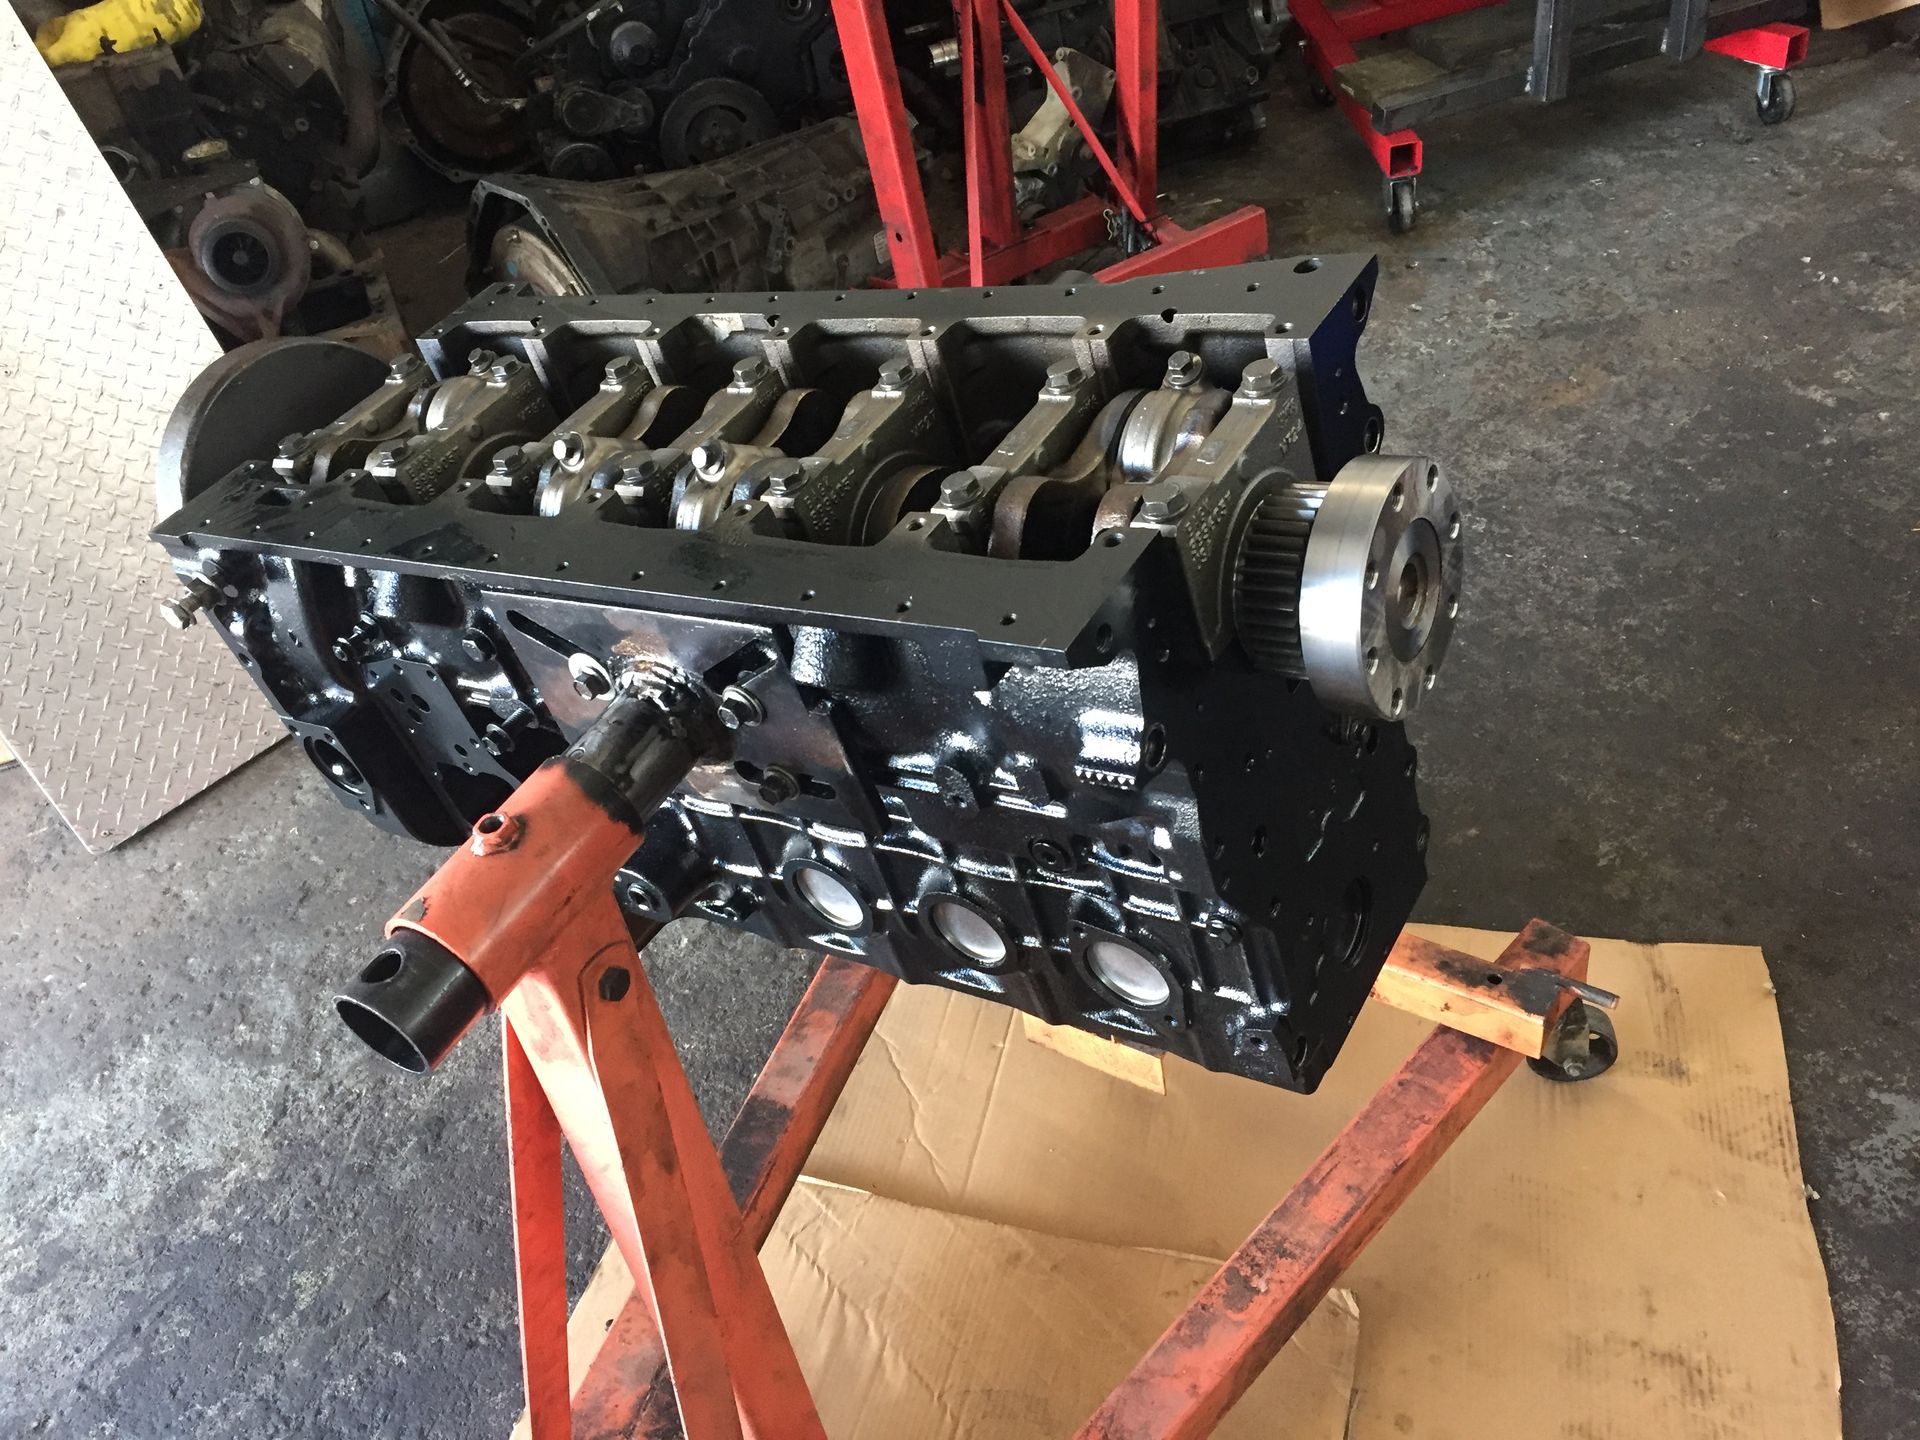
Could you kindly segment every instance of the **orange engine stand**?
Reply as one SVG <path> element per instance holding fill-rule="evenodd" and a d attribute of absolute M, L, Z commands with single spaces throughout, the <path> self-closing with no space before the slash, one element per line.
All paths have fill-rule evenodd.
<path fill-rule="evenodd" d="M 825 959 L 721 1148 L 712 1144 L 637 953 L 651 933 L 634 934 L 613 896 L 613 875 L 638 847 L 643 819 L 720 741 L 710 707 L 679 679 L 651 673 L 624 682 L 599 723 L 564 756 L 545 765 L 493 814 L 390 921 L 387 944 L 336 1003 L 355 1032 L 404 1069 L 428 1070 L 489 1007 L 501 1010 L 524 1381 L 533 1440 L 619 1436 L 803 1440 L 825 1434 L 756 1256 L 892 989 L 894 977 L 842 959 Z M 1604 1067 L 1611 1031 L 1585 1007 L 1613 999 L 1585 984 L 1587 944 L 1535 920 L 1493 964 L 1403 935 L 1374 993 L 1389 1004 L 1444 1019 L 1079 1431 L 1082 1440 L 1206 1435 L 1523 1058 L 1550 1057 L 1566 1079 Z M 583 1374 L 569 1374 L 560 1155 L 564 1136 L 635 1279 L 635 1292 Z"/>

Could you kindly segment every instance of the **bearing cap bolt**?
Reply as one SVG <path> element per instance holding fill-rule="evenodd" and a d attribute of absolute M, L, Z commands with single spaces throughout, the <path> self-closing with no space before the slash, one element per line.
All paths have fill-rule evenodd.
<path fill-rule="evenodd" d="M 1085 371 L 1077 363 L 1070 361 L 1058 361 L 1049 366 L 1044 387 L 1048 394 L 1066 394 L 1085 379 Z"/>
<path fill-rule="evenodd" d="M 731 453 L 731 447 L 721 440 L 704 442 L 692 451 L 691 460 L 694 469 L 702 478 L 711 479 L 718 476 L 725 468 Z"/>
<path fill-rule="evenodd" d="M 959 472 L 949 477 L 943 484 L 941 492 L 941 503 L 950 507 L 960 507 L 968 505 L 980 497 L 982 488 L 979 478 L 968 472 Z"/>
<path fill-rule="evenodd" d="M 733 383 L 739 387 L 752 387 L 767 376 L 770 372 L 770 367 L 763 358 L 749 357 L 738 362 L 733 368 Z"/>
<path fill-rule="evenodd" d="M 566 431 L 557 436 L 552 445 L 552 451 L 555 459 L 568 469 L 578 469 L 584 461 L 587 447 L 585 439 L 578 431 Z"/>
<path fill-rule="evenodd" d="M 767 476 L 770 493 L 775 496 L 790 497 L 799 490 L 805 474 L 803 466 L 798 461 L 785 461 L 776 465 L 767 472 Z"/>
<path fill-rule="evenodd" d="M 644 373 L 643 369 L 636 357 L 624 356 L 610 361 L 604 369 L 603 384 L 606 388 L 619 389 L 641 378 Z"/>
<path fill-rule="evenodd" d="M 1166 494 L 1154 496 L 1144 500 L 1140 508 L 1140 519 L 1151 522 L 1164 522 L 1174 520 L 1187 509 L 1188 499 L 1185 490 L 1171 489 Z"/>
<path fill-rule="evenodd" d="M 1187 389 L 1198 383 L 1204 376 L 1204 367 L 1199 357 L 1188 350 L 1177 350 L 1168 358 L 1164 383 L 1171 389 Z"/>
<path fill-rule="evenodd" d="M 1284 374 L 1279 365 L 1270 359 L 1263 359 L 1249 364 L 1242 373 L 1240 394 L 1249 398 L 1265 398 L 1275 393 L 1280 387 Z"/>
<path fill-rule="evenodd" d="M 882 365 L 879 371 L 877 388 L 888 391 L 899 391 L 905 387 L 913 373 L 911 365 L 906 360 L 891 360 Z"/>

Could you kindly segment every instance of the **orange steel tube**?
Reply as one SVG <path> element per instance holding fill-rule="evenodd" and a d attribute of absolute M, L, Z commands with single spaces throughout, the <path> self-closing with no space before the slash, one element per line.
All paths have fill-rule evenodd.
<path fill-rule="evenodd" d="M 1439 1026 L 1336 1138 L 1281 1204 L 1263 1221 L 1080 1430 L 1076 1440 L 1193 1440 L 1208 1435 L 1521 1061 L 1518 1052 Z M 1501 966 L 1542 966 L 1584 980 L 1589 947 L 1585 943 L 1534 920 L 1499 958 Z"/>
<path fill-rule="evenodd" d="M 679 1427 L 689 1440 L 825 1440 L 815 1410 L 706 1130 L 611 886 L 641 838 L 631 815 L 591 794 L 568 760 L 544 765 L 416 892 L 389 927 L 417 929 L 447 948 L 478 976 L 507 1021 L 506 1062 L 516 1220 L 527 1227 L 516 1239 L 523 1306 L 523 1355 L 534 1440 L 561 1440 L 571 1434 L 558 1197 L 558 1148 L 547 1119 L 564 1135 L 653 1315 L 677 1402 Z"/>
<path fill-rule="evenodd" d="M 728 1132 L 720 1156 L 740 1211 L 740 1233 L 747 1246 L 762 1245 L 897 982 L 894 977 L 847 959 L 825 957 Z M 636 1291 L 619 1312 L 575 1391 L 574 1406 L 579 1429 L 584 1436 L 634 1436 L 638 1440 L 664 1440 L 677 1434 L 659 1337 L 647 1299 Z"/>

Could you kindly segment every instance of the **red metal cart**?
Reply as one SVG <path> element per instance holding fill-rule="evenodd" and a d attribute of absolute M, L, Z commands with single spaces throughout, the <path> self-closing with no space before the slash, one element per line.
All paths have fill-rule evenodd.
<path fill-rule="evenodd" d="M 1423 163 L 1423 145 L 1415 127 L 1438 118 L 1524 96 L 1543 103 L 1564 98 L 1572 77 L 1661 55 L 1677 63 L 1710 51 L 1756 66 L 1756 109 L 1760 122 L 1773 125 L 1791 117 L 1796 97 L 1788 71 L 1806 56 L 1806 0 L 1671 0 L 1665 16 L 1627 9 L 1585 24 L 1574 0 L 1533 0 L 1531 33 L 1520 42 L 1455 65 L 1408 63 L 1370 43 L 1472 11 L 1519 5 L 1520 0 L 1289 0 L 1318 98 L 1338 106 L 1381 169 L 1388 222 L 1395 234 L 1412 230 L 1418 215 L 1417 182 Z"/>

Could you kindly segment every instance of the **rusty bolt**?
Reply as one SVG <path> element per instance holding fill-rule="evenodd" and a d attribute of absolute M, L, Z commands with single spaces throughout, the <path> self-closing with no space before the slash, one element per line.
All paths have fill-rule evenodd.
<path fill-rule="evenodd" d="M 1279 389 L 1283 376 L 1281 368 L 1272 360 L 1264 359 L 1250 363 L 1242 373 L 1241 386 L 1242 393 L 1252 398 L 1263 398 L 1272 394 Z"/>
<path fill-rule="evenodd" d="M 524 832 L 523 822 L 516 816 L 502 812 L 492 812 L 481 817 L 472 828 L 471 853 L 484 856 L 505 852 L 517 846 Z"/>
<path fill-rule="evenodd" d="M 1199 357 L 1188 350 L 1178 350 L 1170 356 L 1167 363 L 1165 381 L 1170 388 L 1187 389 L 1204 377 L 1204 367 Z"/>
<path fill-rule="evenodd" d="M 1049 366 L 1045 383 L 1046 393 L 1057 394 L 1065 393 L 1085 379 L 1085 372 L 1077 363 L 1070 361 L 1059 361 Z"/>

